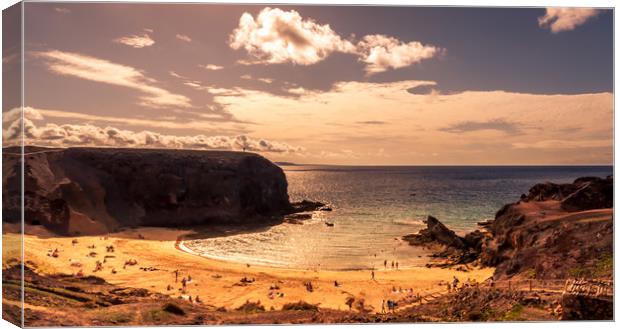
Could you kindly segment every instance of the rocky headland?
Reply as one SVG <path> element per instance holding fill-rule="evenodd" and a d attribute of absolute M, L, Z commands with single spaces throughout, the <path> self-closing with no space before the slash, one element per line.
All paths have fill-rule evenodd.
<path fill-rule="evenodd" d="M 281 221 L 283 215 L 323 207 L 320 203 L 306 202 L 291 204 L 287 192 L 287 182 L 282 169 L 260 155 L 247 152 L 172 150 L 147 149 L 79 148 L 56 149 L 33 147 L 26 147 L 24 169 L 24 199 L 26 224 L 40 225 L 58 234 L 80 235 L 105 233 L 124 227 L 151 226 L 169 226 L 173 227 L 218 224 L 266 224 Z M 20 219 L 20 157 L 18 148 L 5 148 L 3 154 L 3 221 L 17 223 Z"/>
<path fill-rule="evenodd" d="M 432 248 L 438 261 L 429 265 L 440 266 L 447 266 L 472 263 L 483 266 L 495 267 L 494 279 L 562 279 L 578 277 L 597 278 L 611 278 L 613 257 L 613 178 L 582 177 L 569 184 L 542 183 L 534 186 L 516 202 L 504 206 L 496 214 L 494 220 L 479 223 L 480 229 L 461 237 L 445 226 L 437 219 L 431 216 L 426 220 L 427 228 L 416 234 L 408 235 L 403 238 L 411 244 Z"/>

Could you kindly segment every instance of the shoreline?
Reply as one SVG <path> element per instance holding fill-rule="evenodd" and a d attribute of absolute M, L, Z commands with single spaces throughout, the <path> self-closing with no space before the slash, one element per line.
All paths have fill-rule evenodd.
<path fill-rule="evenodd" d="M 246 263 L 223 258 L 224 257 L 215 257 L 205 254 L 197 252 L 184 244 L 187 240 L 183 238 L 196 233 L 189 233 L 187 234 L 183 234 L 178 236 L 175 242 L 175 246 L 179 251 L 210 260 L 220 262 L 235 264 L 245 265 L 249 264 L 256 267 L 263 267 L 275 270 L 309 271 L 317 272 L 317 271 L 340 272 L 354 272 L 363 271 L 370 272 L 368 271 L 383 272 L 392 270 L 396 270 L 393 268 L 386 268 L 378 267 L 376 268 L 368 267 L 333 269 L 316 267 L 318 268 L 304 268 L 285 266 L 272 266 L 264 264 Z M 422 257 L 428 261 L 432 261 L 431 251 L 427 248 L 416 246 L 407 245 L 406 248 L 416 248 L 425 252 L 425 253 Z M 397 268 L 402 270 L 420 268 L 426 268 L 428 263 L 424 265 L 414 266 L 401 266 Z"/>
<path fill-rule="evenodd" d="M 469 279 L 481 282 L 492 276 L 494 268 L 474 269 L 466 273 L 455 269 L 428 268 L 424 267 L 382 271 L 376 271 L 376 279 L 371 279 L 370 270 L 337 271 L 331 270 L 306 270 L 242 264 L 214 259 L 183 250 L 183 237 L 193 231 L 164 228 L 145 227 L 101 236 L 79 236 L 77 245 L 72 245 L 73 237 L 24 235 L 26 264 L 34 264 L 36 271 L 44 275 L 63 274 L 75 275 L 81 269 L 85 275 L 99 276 L 111 283 L 122 287 L 143 288 L 177 298 L 199 297 L 206 304 L 233 310 L 248 301 L 259 301 L 267 308 L 280 309 L 284 304 L 303 301 L 336 310 L 348 309 L 344 302 L 347 296 L 363 299 L 376 312 L 380 312 L 382 300 L 393 299 L 406 299 L 408 293 L 425 295 L 447 292 L 445 284 L 455 276 L 463 282 Z M 187 293 L 179 292 L 180 282 L 174 282 L 174 270 L 180 270 L 179 278 L 191 275 L 192 279 L 187 286 Z M 108 257 L 101 271 L 93 272 L 95 261 L 104 255 Z M 283 292 L 283 297 L 270 297 L 271 288 L 278 285 L 278 293 Z M 129 259 L 136 259 L 137 265 L 123 268 L 123 264 Z M 108 244 L 115 246 L 116 252 L 108 254 L 103 252 Z M 59 256 L 55 258 L 46 255 L 51 249 L 59 249 Z M 314 287 L 312 293 L 306 289 L 306 282 L 311 282 Z M 5 232 L 5 238 L 19 235 Z M 98 253 L 94 258 L 87 255 L 93 252 Z M 243 278 L 249 279 L 251 283 L 242 283 Z M 166 289 L 168 285 L 172 286 L 171 290 Z M 333 284 L 338 280 L 339 286 Z"/>

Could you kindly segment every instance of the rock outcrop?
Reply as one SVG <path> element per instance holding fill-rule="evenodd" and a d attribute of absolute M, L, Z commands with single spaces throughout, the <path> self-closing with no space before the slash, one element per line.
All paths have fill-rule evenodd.
<path fill-rule="evenodd" d="M 438 244 L 445 247 L 436 256 L 444 257 L 448 265 L 476 261 L 481 265 L 496 267 L 494 279 L 520 278 L 525 279 L 561 279 L 581 277 L 594 278 L 611 278 L 613 261 L 613 178 L 586 177 L 577 179 L 571 184 L 556 184 L 550 183 L 538 184 L 531 188 L 529 194 L 523 196 L 519 202 L 505 205 L 497 212 L 494 220 L 478 224 L 484 228 L 470 233 L 461 238 L 430 215 L 425 229 L 403 238 L 413 245 L 429 245 Z"/>
<path fill-rule="evenodd" d="M 260 220 L 294 211 L 288 199 L 286 179 L 282 169 L 259 155 L 245 152 L 91 148 L 43 149 L 26 148 L 24 170 L 25 220 L 27 224 L 40 224 L 58 233 L 69 234 L 95 234 L 110 231 L 122 226 L 168 226 L 205 225 L 217 223 L 241 223 Z M 19 181 L 20 163 L 17 149 L 4 149 L 3 162 L 3 199 L 4 221 L 19 222 Z"/>
<path fill-rule="evenodd" d="M 478 230 L 469 233 L 464 237 L 460 237 L 453 231 L 448 228 L 436 218 L 430 215 L 425 221 L 427 228 L 421 230 L 416 234 L 404 235 L 403 240 L 408 241 L 410 245 L 430 247 L 438 250 L 435 256 L 449 260 L 441 265 L 461 264 L 470 262 L 476 259 L 481 251 L 482 244 L 485 234 Z"/>
<path fill-rule="evenodd" d="M 561 202 L 562 209 L 569 211 L 579 211 L 593 209 L 609 208 L 613 207 L 613 178 L 610 176 L 605 178 L 593 177 L 584 177 L 576 179 L 572 184 L 555 184 L 550 182 L 537 184 L 530 189 L 528 195 L 522 197 L 522 201 L 544 201 L 553 200 Z"/>
<path fill-rule="evenodd" d="M 495 279 L 514 277 L 556 279 L 575 277 L 608 277 L 611 272 L 611 256 L 613 252 L 613 178 L 586 177 L 577 179 L 571 184 L 538 184 L 531 188 L 529 195 L 516 203 L 506 205 L 497 212 L 494 220 L 486 224 L 485 228 L 491 233 L 491 238 L 484 240 L 480 257 L 481 264 L 496 267 Z"/>
<path fill-rule="evenodd" d="M 465 243 L 464 239 L 460 237 L 453 231 L 448 228 L 436 218 L 432 216 L 428 216 L 426 220 L 424 221 L 427 226 L 427 229 L 422 229 L 419 233 L 405 236 L 404 239 L 413 245 L 421 245 L 434 242 L 450 247 L 461 249 L 465 248 Z"/>

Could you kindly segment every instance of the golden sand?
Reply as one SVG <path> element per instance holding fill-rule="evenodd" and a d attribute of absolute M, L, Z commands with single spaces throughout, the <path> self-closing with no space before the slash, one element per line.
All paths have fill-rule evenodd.
<path fill-rule="evenodd" d="M 113 284 L 146 289 L 175 297 L 190 296 L 194 299 L 198 296 L 203 303 L 218 307 L 235 308 L 248 301 L 260 301 L 268 310 L 271 306 L 278 310 L 285 303 L 303 301 L 334 309 L 349 309 L 345 302 L 348 296 L 362 299 L 377 312 L 381 310 L 382 300 L 401 300 L 409 294 L 409 289 L 413 289 L 413 295 L 446 292 L 446 284 L 456 276 L 462 282 L 471 279 L 480 282 L 491 276 L 494 268 L 476 269 L 466 272 L 451 269 L 429 268 L 423 267 L 407 269 L 376 271 L 374 281 L 369 270 L 351 271 L 314 271 L 251 266 L 211 259 L 182 251 L 176 245 L 177 237 L 193 232 L 164 228 L 139 228 L 111 234 L 106 237 L 98 236 L 77 237 L 77 244 L 71 243 L 75 238 L 34 235 L 24 235 L 25 261 L 36 265 L 38 271 L 44 274 L 62 273 L 67 274 L 77 274 L 81 269 L 84 275 L 96 275 Z M 17 244 L 4 244 L 4 255 L 18 252 Z M 19 234 L 4 234 L 3 241 L 19 241 Z M 181 280 L 191 275 L 191 281 L 187 283 L 186 294 L 181 291 Z M 96 261 L 104 262 L 102 270 L 95 272 Z M 138 264 L 125 266 L 125 262 L 134 258 Z M 305 282 L 312 282 L 313 292 L 308 292 Z M 244 277 L 254 282 L 244 284 L 239 281 Z M 106 246 L 114 246 L 114 252 L 107 252 Z M 179 277 L 175 283 L 175 270 L 179 270 Z M 270 286 L 279 288 L 270 294 Z M 57 257 L 52 256 L 54 249 L 58 250 Z M 338 281 L 339 287 L 334 286 L 334 281 Z"/>

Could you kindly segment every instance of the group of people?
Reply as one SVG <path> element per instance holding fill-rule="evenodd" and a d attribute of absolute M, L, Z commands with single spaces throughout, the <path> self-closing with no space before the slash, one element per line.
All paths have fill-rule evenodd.
<path fill-rule="evenodd" d="M 386 303 L 386 300 L 382 300 L 382 303 L 381 312 L 385 314 L 386 312 L 386 305 L 387 303 L 387 310 L 392 313 L 393 313 L 398 305 L 397 302 L 390 299 L 388 299 Z"/>
<path fill-rule="evenodd" d="M 185 278 L 185 276 L 181 278 L 180 283 L 181 281 L 181 288 L 179 289 L 182 295 L 179 296 L 180 299 L 184 298 L 182 294 L 187 294 L 188 283 L 192 282 L 193 281 L 192 277 L 189 273 Z M 202 303 L 202 301 L 199 296 L 200 295 L 196 295 L 194 299 L 190 294 L 187 298 L 188 301 L 192 303 Z M 173 271 L 173 272 L 175 276 L 175 283 L 179 282 L 180 269 L 177 269 Z M 171 286 L 170 283 L 167 287 L 167 291 L 173 290 L 172 284 Z"/>
<path fill-rule="evenodd" d="M 55 258 L 58 258 L 59 256 L 59 252 L 58 248 L 56 248 L 52 251 L 48 251 L 48 252 L 47 256 Z"/>
<path fill-rule="evenodd" d="M 449 292 L 452 291 L 456 291 L 459 287 L 460 280 L 455 276 L 454 275 L 452 283 L 447 282 L 447 288 Z M 464 282 L 461 286 L 461 288 L 464 288 L 477 285 L 478 284 L 475 280 L 471 280 L 469 277 L 466 282 Z M 491 288 L 494 284 L 491 278 L 491 284 L 490 282 Z"/>
<path fill-rule="evenodd" d="M 399 268 L 399 264 L 398 261 L 393 261 L 392 259 L 391 264 L 391 268 L 393 269 L 397 269 Z M 384 268 L 387 269 L 388 267 L 388 260 L 384 260 Z"/>

